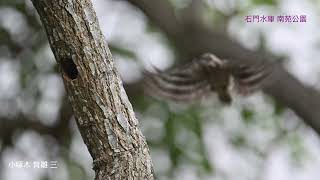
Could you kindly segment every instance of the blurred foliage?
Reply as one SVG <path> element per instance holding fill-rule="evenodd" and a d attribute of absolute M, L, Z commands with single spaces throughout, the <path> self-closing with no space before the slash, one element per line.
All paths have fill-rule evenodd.
<path fill-rule="evenodd" d="M 130 99 L 136 112 L 142 115 L 141 117 L 148 119 L 146 113 L 152 105 L 158 105 L 168 116 L 162 119 L 156 115 L 152 117 L 163 124 L 163 134 L 159 139 L 153 140 L 148 139 L 148 143 L 152 148 L 163 149 L 168 153 L 170 160 L 170 166 L 168 176 L 174 179 L 175 171 L 180 167 L 186 164 L 194 166 L 198 171 L 200 175 L 207 174 L 219 174 L 218 169 L 214 163 L 209 160 L 209 154 L 214 152 L 208 152 L 204 139 L 204 128 L 206 119 L 220 119 L 210 123 L 222 130 L 227 132 L 229 143 L 239 150 L 244 149 L 255 152 L 262 159 L 266 159 L 270 149 L 262 147 L 252 141 L 252 136 L 250 131 L 256 131 L 268 134 L 273 134 L 273 138 L 266 142 L 266 147 L 272 146 L 280 142 L 285 141 L 290 148 L 293 161 L 301 164 L 306 153 L 303 140 L 299 134 L 291 133 L 281 124 L 286 123 L 280 120 L 288 110 L 277 102 L 271 102 L 267 105 L 272 108 L 272 112 L 263 112 L 256 109 L 254 105 L 248 106 L 251 102 L 247 102 L 247 104 L 236 104 L 234 107 L 239 110 L 239 121 L 231 121 L 239 124 L 239 129 L 228 130 L 228 122 L 219 122 L 224 120 L 221 107 L 210 111 L 210 118 L 205 119 L 203 116 L 205 110 L 216 108 L 211 105 L 205 106 L 190 105 L 183 108 L 177 108 L 173 110 L 172 103 L 161 101 L 146 97 L 140 93 L 130 97 Z M 27 104 L 32 107 L 31 117 L 37 117 L 35 107 L 39 105 L 43 92 L 39 89 L 40 79 L 47 73 L 58 74 L 57 65 L 50 66 L 46 69 L 39 65 L 39 60 L 49 58 L 49 55 L 43 55 L 48 47 L 47 39 L 41 26 L 34 10 L 29 8 L 27 2 L 22 0 L 0 0 L 0 7 L 9 7 L 13 9 L 24 16 L 27 25 L 26 29 L 30 29 L 27 36 L 21 41 L 17 42 L 14 35 L 0 24 L 0 62 L 9 58 L 10 61 L 15 61 L 19 66 L 20 91 L 18 95 L 12 98 L 15 102 L 17 98 L 27 99 L 36 104 L 31 103 Z M 67 167 L 69 179 L 85 179 L 87 173 L 79 163 L 62 153 L 60 155 Z M 136 61 L 140 61 L 136 53 L 124 47 L 112 44 L 109 44 L 112 53 L 120 55 Z M 215 18 L 220 19 L 214 23 L 224 23 L 225 27 L 228 23 L 219 21 L 227 21 L 231 18 L 218 11 L 214 13 L 207 7 L 208 13 L 207 17 L 210 21 Z M 269 5 L 276 6 L 278 1 L 276 0 L 251 0 L 251 6 L 264 5 Z M 146 34 L 160 31 L 153 22 L 147 22 Z M 171 1 L 179 8 L 186 6 L 189 2 L 181 0 L 179 1 Z M 175 50 L 169 38 L 166 47 Z M 61 147 L 65 151 L 69 151 L 71 147 Z M 0 117 L 7 118 L 7 114 L 0 114 Z M 266 48 L 263 41 L 260 48 Z M 4 147 L 3 143 L 0 147 L 2 152 Z M 213 142 L 216 137 L 211 137 Z M 6 140 L 0 140 L 1 144 Z M 296 129 L 289 129 L 294 132 Z M 18 112 L 17 116 L 22 112 Z M 48 151 L 52 150 L 48 147 Z"/>
<path fill-rule="evenodd" d="M 268 5 L 276 5 L 277 1 L 278 0 L 251 0 L 253 5 L 259 5 L 263 4 Z"/>
<path fill-rule="evenodd" d="M 169 107 L 170 103 L 142 96 L 138 96 L 132 100 L 133 105 L 137 111 L 143 113 L 147 111 L 151 104 L 158 104 L 168 115 L 166 119 L 161 119 L 162 123 L 164 123 L 164 130 L 162 138 L 161 138 L 156 141 L 152 141 L 148 140 L 148 144 L 155 147 L 160 148 L 166 148 L 170 157 L 171 165 L 169 174 L 173 175 L 177 168 L 186 163 L 194 165 L 198 167 L 200 171 L 202 171 L 205 173 L 212 173 L 214 169 L 212 164 L 209 162 L 208 157 L 203 139 L 203 133 L 201 113 L 200 114 L 201 108 L 193 106 L 183 108 L 179 110 L 172 111 L 172 108 Z"/>
<path fill-rule="evenodd" d="M 110 44 L 109 43 L 109 48 L 112 53 L 113 51 L 113 54 L 118 54 L 122 56 L 126 57 L 130 59 L 137 60 L 137 58 L 135 54 L 135 53 L 130 50 L 117 46 Z"/>
<path fill-rule="evenodd" d="M 247 124 L 251 123 L 254 118 L 253 119 L 254 115 L 254 112 L 252 110 L 245 108 L 244 108 L 241 113 L 243 119 L 245 123 L 249 123 Z"/>

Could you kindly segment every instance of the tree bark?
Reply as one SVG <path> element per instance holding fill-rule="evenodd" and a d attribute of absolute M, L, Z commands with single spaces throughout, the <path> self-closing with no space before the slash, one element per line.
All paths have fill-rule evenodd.
<path fill-rule="evenodd" d="M 152 165 L 148 147 L 145 138 L 142 134 L 138 126 L 138 122 L 125 92 L 117 71 L 114 66 L 113 60 L 104 38 L 99 27 L 98 21 L 90 0 L 32 0 L 35 7 L 45 28 L 51 48 L 60 67 L 68 98 L 70 102 L 82 137 L 93 159 L 93 168 L 96 173 L 95 180 L 108 179 L 153 179 Z"/>

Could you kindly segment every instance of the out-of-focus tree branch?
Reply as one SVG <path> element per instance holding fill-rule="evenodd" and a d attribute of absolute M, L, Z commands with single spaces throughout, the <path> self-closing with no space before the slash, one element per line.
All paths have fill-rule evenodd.
<path fill-rule="evenodd" d="M 241 45 L 230 38 L 226 34 L 216 32 L 213 30 L 200 23 L 202 21 L 186 21 L 179 16 L 181 18 L 177 18 L 174 9 L 168 0 L 157 0 L 153 1 L 147 0 L 126 0 L 140 9 L 154 23 L 158 25 L 174 44 L 182 57 L 189 57 L 189 58 L 204 52 L 211 52 L 222 58 L 243 63 L 251 63 L 260 61 L 269 62 L 275 61 L 275 57 L 269 54 L 257 51 L 248 50 Z M 274 98 L 275 100 L 291 109 L 319 134 L 320 134 L 320 112 L 317 107 L 320 107 L 320 94 L 314 89 L 305 85 L 286 71 L 282 65 L 275 65 L 273 68 L 273 72 L 270 78 L 270 83 L 264 88 L 264 92 Z"/>
<path fill-rule="evenodd" d="M 169 2 L 165 0 L 166 1 L 159 0 L 151 1 L 151 2 L 147 0 L 126 0 L 131 3 L 140 9 L 148 16 L 151 21 L 151 22 L 155 22 L 160 28 L 168 34 L 172 35 L 173 36 L 179 33 L 181 25 L 180 26 L 180 21 L 177 19 L 173 8 Z"/>
<path fill-rule="evenodd" d="M 47 135 L 54 137 L 57 141 L 60 144 L 68 146 L 70 142 L 71 138 L 71 132 L 69 126 L 71 118 L 72 120 L 73 113 L 71 109 L 67 100 L 66 96 L 65 96 L 62 104 L 55 124 L 51 125 L 47 125 L 43 124 L 40 120 L 35 117 L 33 118 L 26 115 L 20 114 L 11 118 L 9 117 L 0 118 L 1 125 L 0 128 L 0 138 L 2 141 L 2 148 L 13 145 L 13 139 L 12 139 L 17 132 L 25 130 L 30 130 L 40 134 Z"/>

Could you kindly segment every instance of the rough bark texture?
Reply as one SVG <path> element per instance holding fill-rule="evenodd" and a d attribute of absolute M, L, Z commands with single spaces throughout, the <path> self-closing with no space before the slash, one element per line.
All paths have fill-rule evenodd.
<path fill-rule="evenodd" d="M 222 58 L 234 61 L 248 63 L 260 61 L 274 61 L 275 59 L 272 55 L 257 51 L 252 51 L 245 48 L 238 43 L 231 39 L 223 32 L 217 32 L 207 27 L 200 19 L 196 19 L 197 15 L 190 15 L 195 18 L 190 19 L 190 18 L 185 19 L 183 13 L 178 17 L 169 0 L 157 0 L 153 1 L 149 0 L 126 0 L 144 12 L 149 19 L 160 27 L 173 43 L 180 54 L 187 59 L 193 59 L 190 58 L 205 52 L 211 52 Z M 305 85 L 285 70 L 284 66 L 278 65 L 274 69 L 271 79 L 272 83 L 264 88 L 265 93 L 273 97 L 277 101 L 291 109 L 308 125 L 320 135 L 320 113 L 319 109 L 320 105 L 320 93 L 314 89 Z M 194 12 L 195 13 L 203 11 L 202 10 L 195 10 L 188 10 L 186 13 Z M 191 3 L 189 9 L 195 8 L 199 8 L 199 6 L 195 6 Z M 197 0 L 193 0 L 193 2 L 201 2 Z"/>
<path fill-rule="evenodd" d="M 34 0 L 32 1 L 38 12 L 47 34 L 51 48 L 61 69 L 65 87 L 75 115 L 77 123 L 83 139 L 93 159 L 93 164 L 96 175 L 95 179 L 153 179 L 151 159 L 145 139 L 138 127 L 138 122 L 123 87 L 122 83 L 114 66 L 112 57 L 99 27 L 98 21 L 90 0 Z"/>

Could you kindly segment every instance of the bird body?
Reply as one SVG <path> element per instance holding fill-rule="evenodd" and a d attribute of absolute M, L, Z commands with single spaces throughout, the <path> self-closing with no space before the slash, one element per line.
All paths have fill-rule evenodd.
<path fill-rule="evenodd" d="M 208 95 L 211 93 L 217 93 L 219 100 L 224 103 L 229 104 L 233 101 L 230 92 L 234 90 L 239 94 L 244 95 L 250 94 L 261 87 L 264 81 L 270 72 L 266 67 L 265 64 L 246 65 L 242 64 L 235 64 L 225 60 L 221 59 L 210 53 L 205 53 L 205 54 L 184 65 L 173 68 L 166 71 L 163 71 L 156 69 L 156 73 L 147 72 L 144 81 L 146 92 L 150 95 L 155 97 L 167 99 L 180 102 L 186 102 L 195 100 Z"/>

